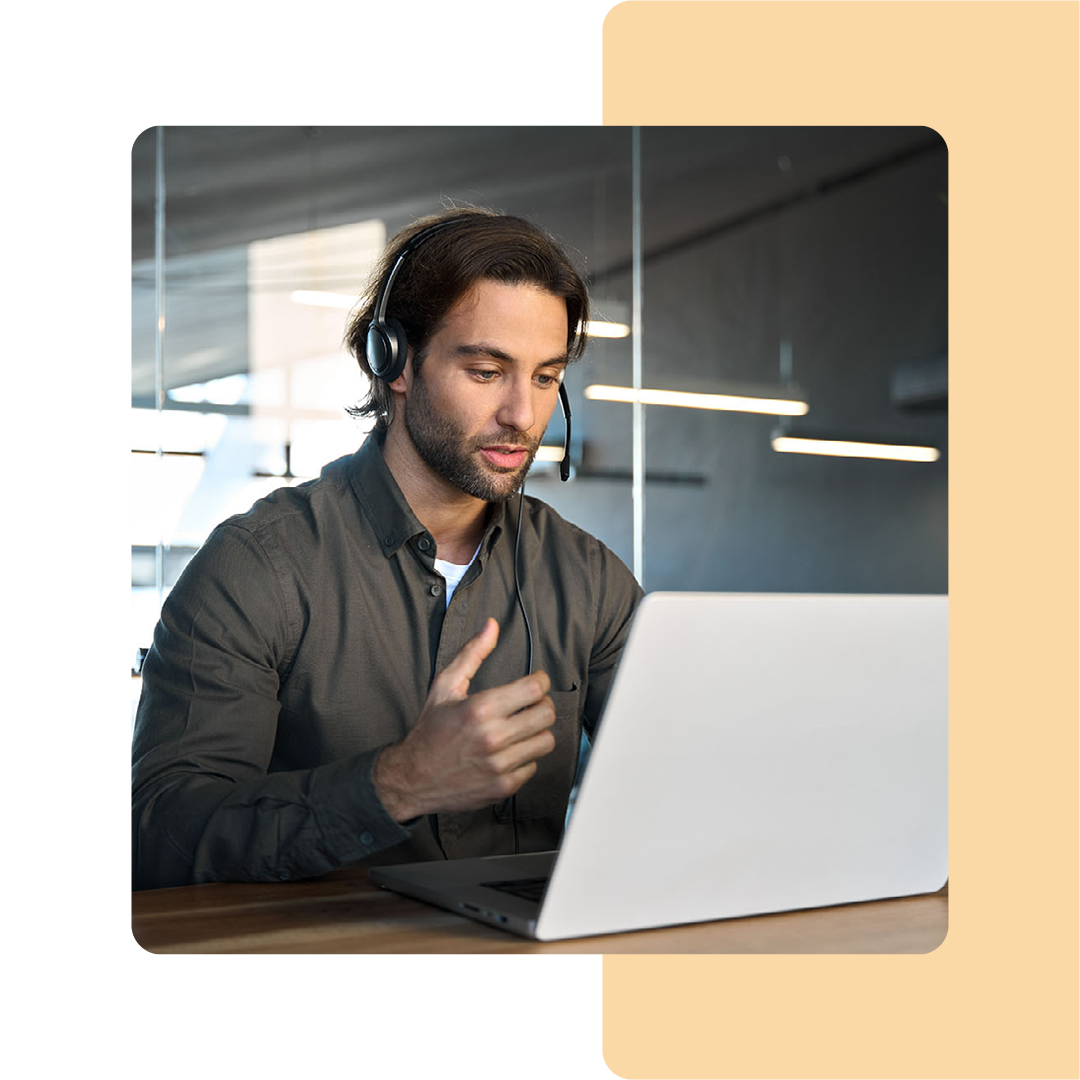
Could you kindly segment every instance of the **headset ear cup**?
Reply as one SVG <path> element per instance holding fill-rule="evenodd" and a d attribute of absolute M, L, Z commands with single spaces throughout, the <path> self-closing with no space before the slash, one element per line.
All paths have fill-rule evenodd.
<path fill-rule="evenodd" d="M 382 323 L 372 323 L 368 330 L 366 340 L 366 354 L 368 365 L 374 376 L 385 382 L 391 382 L 402 373 L 407 355 L 407 341 L 403 326 L 398 320 L 391 318 Z"/>
<path fill-rule="evenodd" d="M 368 329 L 366 337 L 366 358 L 368 366 L 373 376 L 381 379 L 391 360 L 389 342 L 380 324 L 372 323 Z"/>
<path fill-rule="evenodd" d="M 388 382 L 393 382 L 405 369 L 405 362 L 408 358 L 408 340 L 405 336 L 405 327 L 395 319 L 388 319 L 386 323 L 387 332 L 394 341 L 393 358 L 393 364 L 386 374 L 381 377 Z"/>

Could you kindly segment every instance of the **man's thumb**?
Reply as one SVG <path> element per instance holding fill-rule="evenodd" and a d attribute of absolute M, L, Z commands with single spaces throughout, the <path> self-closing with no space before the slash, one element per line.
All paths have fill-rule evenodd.
<path fill-rule="evenodd" d="M 494 618 L 489 617 L 481 630 L 468 641 L 442 672 L 440 678 L 445 684 L 450 695 L 464 697 L 467 692 L 469 683 L 475 675 L 484 660 L 494 649 L 499 637 L 499 625 Z"/>

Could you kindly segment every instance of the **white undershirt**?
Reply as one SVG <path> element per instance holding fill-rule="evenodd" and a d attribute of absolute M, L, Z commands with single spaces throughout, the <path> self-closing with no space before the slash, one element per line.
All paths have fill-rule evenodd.
<path fill-rule="evenodd" d="M 453 593 L 460 581 L 480 550 L 480 544 L 469 561 L 465 564 L 458 564 L 435 558 L 434 567 L 443 577 L 446 582 L 446 602 L 448 606 Z"/>

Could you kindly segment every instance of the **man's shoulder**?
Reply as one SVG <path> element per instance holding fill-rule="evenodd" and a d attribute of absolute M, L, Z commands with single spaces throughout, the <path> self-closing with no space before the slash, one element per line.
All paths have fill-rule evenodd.
<path fill-rule="evenodd" d="M 629 574 L 624 562 L 602 541 L 579 526 L 569 521 L 543 500 L 527 495 L 526 501 L 529 520 L 541 546 L 552 545 L 555 551 L 564 550 L 579 559 L 586 570 L 590 560 L 598 559 L 606 563 L 614 564 Z M 516 516 L 516 506 L 512 512 Z"/>
<path fill-rule="evenodd" d="M 589 545 L 598 544 L 602 546 L 602 542 L 582 528 L 567 520 L 549 504 L 534 496 L 526 495 L 525 500 L 528 520 L 540 538 L 549 535 L 557 535 L 581 544 Z M 512 521 L 516 519 L 517 506 L 509 506 L 508 515 Z"/>
<path fill-rule="evenodd" d="M 246 511 L 232 515 L 218 525 L 218 530 L 239 529 L 262 541 L 285 534 L 314 535 L 332 521 L 339 520 L 356 506 L 348 478 L 348 468 L 351 457 L 347 455 L 324 466 L 319 477 L 294 486 L 278 488 L 257 501 Z"/>
<path fill-rule="evenodd" d="M 643 594 L 637 580 L 622 559 L 595 536 L 569 521 L 544 502 L 527 496 L 528 517 L 536 543 L 532 556 L 552 579 L 559 582 L 564 594 L 574 597 L 574 602 L 595 613 L 598 640 L 618 641 Z"/>

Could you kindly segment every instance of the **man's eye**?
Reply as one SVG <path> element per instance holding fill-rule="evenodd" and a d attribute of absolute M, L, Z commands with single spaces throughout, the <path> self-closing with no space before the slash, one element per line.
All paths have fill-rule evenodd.
<path fill-rule="evenodd" d="M 474 369 L 471 373 L 482 381 L 492 381 L 497 376 L 498 372 L 490 369 Z"/>
<path fill-rule="evenodd" d="M 547 388 L 558 383 L 558 377 L 553 375 L 539 374 L 537 378 L 539 385 L 543 388 Z"/>

